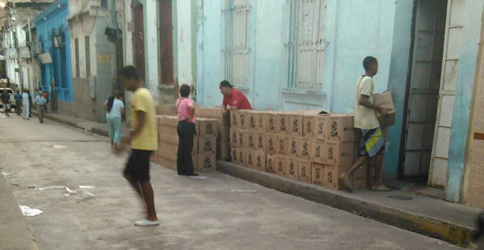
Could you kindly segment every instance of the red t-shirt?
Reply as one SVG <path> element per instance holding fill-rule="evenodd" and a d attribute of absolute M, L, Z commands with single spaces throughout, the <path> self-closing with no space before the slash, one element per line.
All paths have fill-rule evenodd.
<path fill-rule="evenodd" d="M 231 97 L 224 96 L 223 102 L 222 106 L 226 107 L 227 105 L 231 107 L 237 106 L 239 110 L 252 110 L 251 104 L 250 103 L 246 97 L 240 90 L 233 88 L 232 87 L 231 93 Z"/>

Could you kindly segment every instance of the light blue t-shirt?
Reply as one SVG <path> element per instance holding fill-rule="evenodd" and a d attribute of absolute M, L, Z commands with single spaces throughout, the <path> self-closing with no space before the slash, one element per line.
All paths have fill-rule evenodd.
<path fill-rule="evenodd" d="M 110 112 L 109 113 L 110 116 L 122 117 L 121 112 L 121 111 L 124 107 L 124 104 L 121 100 L 115 99 L 113 103 L 113 105 Z"/>
<path fill-rule="evenodd" d="M 39 105 L 45 105 L 46 103 L 46 102 L 45 98 L 38 95 L 37 94 L 35 101 L 36 99 L 36 104 Z"/>

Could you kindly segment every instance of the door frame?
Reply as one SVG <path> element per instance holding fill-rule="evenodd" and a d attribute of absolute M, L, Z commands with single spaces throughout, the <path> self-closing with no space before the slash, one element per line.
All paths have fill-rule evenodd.
<path fill-rule="evenodd" d="M 405 90 L 405 95 L 404 100 L 402 126 L 400 140 L 399 163 L 397 173 L 397 179 L 401 180 L 405 180 L 405 151 L 406 139 L 408 127 L 407 123 L 408 121 L 408 112 L 410 95 L 411 83 L 411 76 L 413 68 L 413 64 L 415 39 L 416 24 L 417 14 L 418 0 L 413 0 L 412 20 L 411 33 L 411 39 L 409 55 L 408 64 L 408 70 L 406 83 Z"/>

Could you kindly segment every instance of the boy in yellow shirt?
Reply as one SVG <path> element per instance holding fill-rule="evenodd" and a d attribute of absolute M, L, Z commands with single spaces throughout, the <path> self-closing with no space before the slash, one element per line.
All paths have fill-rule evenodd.
<path fill-rule="evenodd" d="M 156 114 L 156 106 L 152 94 L 145 88 L 141 87 L 141 79 L 136 69 L 132 66 L 128 66 L 119 72 L 119 78 L 125 89 L 133 93 L 133 97 L 131 101 L 131 121 L 132 129 L 130 135 L 129 141 L 132 147 L 132 151 L 124 171 L 124 176 L 130 183 L 146 204 L 148 214 L 145 220 L 135 221 L 135 225 L 143 227 L 148 226 L 158 226 L 159 224 L 155 209 L 153 189 L 150 180 L 150 157 L 153 152 L 158 149 Z"/>

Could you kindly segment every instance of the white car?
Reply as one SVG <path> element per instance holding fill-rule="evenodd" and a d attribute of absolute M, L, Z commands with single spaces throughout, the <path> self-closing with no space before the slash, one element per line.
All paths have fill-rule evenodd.
<path fill-rule="evenodd" d="M 6 88 L 7 92 L 8 94 L 9 92 L 10 100 L 10 105 L 11 109 L 16 109 L 16 104 L 14 95 L 15 95 L 14 91 L 10 88 Z M 0 94 L 3 93 L 3 92 L 5 88 L 0 88 Z M 3 105 L 0 100 L 0 107 L 4 108 L 3 107 Z"/>

